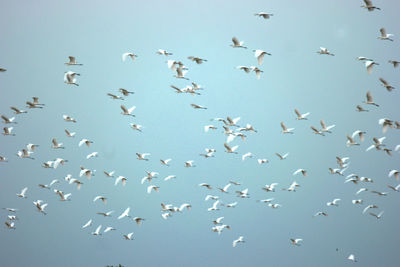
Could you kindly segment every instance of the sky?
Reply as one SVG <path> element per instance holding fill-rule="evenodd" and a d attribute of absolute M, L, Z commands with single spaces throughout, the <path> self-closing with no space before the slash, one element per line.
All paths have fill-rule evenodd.
<path fill-rule="evenodd" d="M 372 2 L 382 9 L 370 13 L 361 7 L 363 0 L 253 1 L 75 1 L 0 1 L 0 67 L 8 70 L 0 74 L 0 114 L 13 117 L 11 106 L 27 109 L 24 103 L 36 95 L 46 107 L 16 116 L 15 136 L 0 136 L 0 155 L 7 158 L 9 162 L 0 162 L 0 207 L 18 208 L 15 230 L 7 229 L 3 222 L 0 228 L 0 266 L 104 266 L 108 265 L 143 266 L 398 266 L 397 245 L 400 239 L 396 231 L 400 221 L 399 194 L 386 186 L 399 183 L 388 175 L 390 170 L 400 168 L 400 154 L 394 151 L 391 157 L 377 150 L 365 151 L 373 142 L 372 138 L 385 136 L 385 147 L 392 149 L 400 143 L 399 130 L 390 128 L 384 135 L 377 120 L 385 118 L 399 121 L 399 90 L 387 91 L 380 85 L 379 76 L 398 88 L 400 69 L 388 64 L 388 60 L 400 60 L 398 19 L 400 2 L 376 0 Z M 224 153 L 223 124 L 210 118 L 240 117 L 239 125 L 252 124 L 258 133 L 246 132 L 246 141 L 237 138 L 230 144 L 239 145 L 238 154 Z M 163 220 L 160 203 L 180 204 L 191 203 L 192 209 Z M 169 59 L 180 60 L 188 67 L 188 81 L 175 78 L 165 62 Z M 170 85 L 182 88 L 194 81 L 204 87 L 200 95 L 176 94 Z M 235 208 L 220 207 L 219 211 L 207 211 L 214 201 L 203 201 L 207 194 L 217 195 L 223 203 L 239 202 Z M 346 147 L 346 136 L 356 130 L 366 131 L 366 139 L 360 146 Z M 329 174 L 328 168 L 337 168 L 336 156 L 349 157 L 350 164 L 343 176 Z M 20 159 L 14 155 L 28 143 L 40 145 L 33 155 L 36 160 Z M 159 192 L 146 193 L 148 184 L 139 183 L 147 171 L 160 172 L 151 184 L 160 186 Z M 334 127 L 331 134 L 320 136 L 312 133 L 310 125 L 318 127 L 321 119 Z M 114 186 L 114 179 L 105 177 L 102 171 L 112 171 L 128 178 L 126 186 Z M 231 230 L 226 229 L 219 235 L 211 230 L 213 220 L 222 216 Z M 368 75 L 363 63 L 355 59 L 360 56 L 370 57 L 380 64 Z M 259 79 L 236 68 L 241 65 L 257 66 L 264 71 Z M 42 163 L 58 157 L 68 159 L 66 164 L 55 169 L 42 168 Z M 343 183 L 350 173 L 372 178 L 374 183 Z M 79 87 L 62 83 L 65 71 L 77 71 Z M 116 219 L 129 206 L 132 215 L 146 218 L 140 227 L 128 218 Z M 136 92 L 122 100 L 111 100 L 106 93 L 118 94 L 118 87 Z M 370 203 L 380 207 L 372 212 L 385 211 L 380 220 L 361 212 Z M 262 49 L 272 54 L 259 67 L 252 49 Z M 84 182 L 80 191 L 63 180 L 68 173 Z M 118 229 L 98 236 L 90 235 L 100 223 Z M 47 216 L 37 212 L 32 202 L 39 199 L 48 203 Z M 377 40 L 381 26 L 394 35 L 394 42 Z M 79 178 L 80 165 L 97 171 L 92 179 Z M 135 118 L 121 115 L 120 104 L 136 107 Z M 255 200 L 274 198 L 282 207 L 273 209 Z M 61 202 L 52 189 L 72 193 L 71 201 Z M 240 181 L 240 186 L 231 186 L 227 195 L 215 189 L 224 186 L 231 180 Z M 363 105 L 367 90 L 371 92 L 379 107 Z M 215 158 L 205 159 L 198 155 L 206 148 L 216 148 Z M 382 197 L 368 192 L 355 194 L 361 187 L 389 193 Z M 138 55 L 136 60 L 122 62 L 121 54 L 130 51 Z M 233 35 L 243 42 L 248 49 L 230 47 Z M 61 181 L 50 190 L 38 188 L 39 183 L 49 184 L 53 178 Z M 187 60 L 188 55 L 208 59 L 201 66 Z M 308 120 L 296 121 L 295 108 L 303 113 L 310 112 Z M 69 56 L 75 56 L 83 66 L 65 66 Z M 275 182 L 279 184 L 275 192 L 264 192 L 261 187 Z M 249 198 L 237 198 L 234 191 L 249 188 Z M 91 147 L 77 147 L 82 137 L 94 141 Z M 63 143 L 65 149 L 51 149 L 52 137 Z M 281 134 L 281 121 L 294 130 L 294 134 Z M 148 161 L 137 161 L 135 152 L 151 154 Z M 328 48 L 335 56 L 317 55 L 320 46 Z M 282 191 L 294 181 L 301 185 L 295 192 Z M 268 21 L 253 15 L 258 12 L 274 13 Z M 143 133 L 131 130 L 129 123 L 143 124 Z M 97 194 L 108 197 L 107 204 L 92 201 Z M 27 199 L 17 198 L 16 193 L 28 186 Z M 291 175 L 299 168 L 307 169 L 307 177 Z M 341 199 L 338 207 L 329 207 L 325 204 L 335 198 Z M 102 218 L 96 212 L 115 211 L 111 218 Z M 159 48 L 174 53 L 168 57 L 156 54 Z M 77 123 L 63 122 L 64 113 L 76 119 Z M 232 248 L 232 241 L 243 235 L 245 241 Z M 184 161 L 194 160 L 196 168 L 184 168 Z M 290 238 L 304 239 L 300 246 L 292 246 Z M 219 129 L 205 133 L 204 126 L 210 123 Z M 159 159 L 172 158 L 170 166 L 161 166 Z M 290 154 L 286 160 L 278 160 L 275 152 Z M 134 232 L 134 240 L 126 241 L 121 235 Z M 362 104 L 369 112 L 355 112 L 355 106 Z M 74 138 L 66 137 L 64 128 L 77 133 Z M 242 162 L 241 155 L 252 152 L 255 156 Z M 206 106 L 207 110 L 194 110 L 191 103 Z M 6 221 L 8 212 L 0 209 L 0 220 Z M 214 187 L 210 191 L 197 185 L 204 182 Z M 99 158 L 85 159 L 93 151 L 99 152 Z M 364 199 L 363 205 L 352 205 L 352 199 Z M 80 229 L 91 218 L 94 225 L 87 229 Z M 162 181 L 166 175 L 177 175 L 176 180 Z M 326 211 L 328 216 L 312 217 L 318 211 Z M 270 163 L 259 165 L 258 158 L 266 158 Z M 358 262 L 346 260 L 353 253 Z"/>

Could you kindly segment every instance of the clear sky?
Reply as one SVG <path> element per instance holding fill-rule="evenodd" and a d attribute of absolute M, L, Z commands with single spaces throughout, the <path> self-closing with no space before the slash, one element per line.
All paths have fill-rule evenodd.
<path fill-rule="evenodd" d="M 398 89 L 388 93 L 377 80 L 381 76 L 395 87 L 400 87 L 399 70 L 386 62 L 391 59 L 400 61 L 398 16 L 400 9 L 400 1 L 372 1 L 382 11 L 369 12 L 361 8 L 362 0 L 248 1 L 203 0 L 199 1 L 4 1 L 0 2 L 0 67 L 8 70 L 0 74 L 0 113 L 12 118 L 11 105 L 25 109 L 25 102 L 35 95 L 47 106 L 43 109 L 16 116 L 15 136 L 0 136 L 0 155 L 8 158 L 8 162 L 0 162 L 0 207 L 18 208 L 15 232 L 3 225 L 9 213 L 0 209 L 0 266 L 100 266 L 121 264 L 127 266 L 342 266 L 357 264 L 363 266 L 398 266 L 399 194 L 386 187 L 399 182 L 387 176 L 390 170 L 400 168 L 400 154 L 394 151 L 391 157 L 380 151 L 365 151 L 375 137 L 386 136 L 385 145 L 392 149 L 400 143 L 399 130 L 390 129 L 384 135 L 377 120 L 384 117 L 400 121 Z M 248 134 L 246 141 L 236 138 L 231 145 L 239 145 L 238 155 L 224 153 L 222 123 L 209 121 L 212 117 L 241 117 L 240 125 L 252 124 L 258 132 Z M 337 168 L 335 156 L 350 157 L 350 165 L 345 173 L 373 178 L 374 183 L 344 184 L 345 177 L 329 174 L 328 167 Z M 235 68 L 240 65 L 257 65 L 252 49 L 261 49 L 271 53 L 260 67 L 264 71 L 260 80 Z M 78 179 L 81 165 L 98 171 L 92 179 L 80 178 L 84 184 L 80 191 L 63 180 L 67 173 Z M 189 68 L 188 81 L 176 79 L 166 63 L 167 59 L 181 60 Z M 176 205 L 191 203 L 192 210 L 176 214 L 166 220 L 161 217 L 161 202 Z M 205 87 L 200 96 L 176 94 L 170 86 L 184 87 L 193 81 Z M 49 183 L 53 178 L 61 181 L 52 187 L 72 194 L 72 201 L 61 202 L 55 192 L 37 187 L 39 183 Z M 147 184 L 139 183 L 147 170 L 161 173 L 152 183 L 160 187 L 160 193 L 146 194 Z M 220 207 L 219 211 L 207 212 L 213 201 L 203 201 L 207 194 L 218 195 L 223 203 L 239 202 L 236 208 Z M 358 147 L 346 147 L 346 135 L 358 129 L 367 132 L 365 141 Z M 16 158 L 15 153 L 29 143 L 39 144 L 33 160 Z M 367 107 L 369 112 L 357 113 L 354 106 L 363 102 L 368 89 L 380 107 Z M 320 119 L 336 126 L 331 134 L 320 136 L 312 134 L 310 125 L 318 127 Z M 213 220 L 221 216 L 231 228 L 220 235 L 211 231 Z M 104 169 L 129 178 L 126 186 L 114 186 L 114 180 L 103 176 Z M 43 169 L 40 164 L 58 157 L 68 159 L 67 164 L 56 169 Z M 146 219 L 141 227 L 128 219 L 116 219 L 129 206 L 132 214 Z M 384 214 L 380 220 L 361 212 L 367 204 L 376 204 Z M 107 93 L 117 94 L 120 87 L 136 92 L 122 102 L 108 98 Z M 380 64 L 368 75 L 362 62 L 355 60 L 359 56 L 370 57 Z M 62 83 L 64 71 L 77 71 L 79 87 Z M 49 203 L 46 216 L 37 212 L 31 202 L 39 198 Z M 97 236 L 89 235 L 99 225 L 116 227 L 116 231 Z M 377 40 L 381 26 L 394 35 L 394 42 Z M 136 105 L 135 118 L 121 116 L 121 103 L 128 107 Z M 241 181 L 241 186 L 231 186 L 229 195 L 216 191 L 231 180 Z M 272 198 L 283 206 L 275 210 L 255 200 Z M 294 108 L 310 113 L 308 121 L 296 121 Z M 136 61 L 121 62 L 121 54 L 132 51 L 139 56 Z M 382 197 L 368 192 L 354 195 L 360 187 L 390 193 Z M 216 148 L 215 158 L 205 159 L 198 155 L 206 148 Z M 233 191 L 249 188 L 250 199 L 238 199 Z M 265 193 L 260 187 L 274 182 L 279 183 L 276 192 Z M 50 147 L 52 137 L 64 143 L 65 149 L 56 151 Z M 233 35 L 250 49 L 230 48 Z M 63 64 L 71 54 L 84 66 L 67 66 Z M 293 135 L 282 135 L 280 121 L 295 129 Z M 137 161 L 135 152 L 150 152 L 150 161 Z M 209 60 L 201 65 L 188 61 L 187 56 L 197 56 Z M 77 146 L 82 137 L 95 141 L 90 148 Z M 284 191 L 294 180 L 301 184 L 296 193 Z M 275 14 L 268 21 L 253 15 L 260 11 Z M 320 46 L 328 48 L 335 56 L 324 56 L 316 53 Z M 109 197 L 106 205 L 92 201 L 97 194 Z M 291 175 L 298 167 L 308 170 L 308 177 Z M 112 218 L 101 218 L 96 212 L 115 210 Z M 14 194 L 28 186 L 27 199 L 20 199 Z M 129 122 L 144 125 L 142 133 L 131 130 Z M 327 207 L 326 203 L 336 198 L 342 199 L 338 207 Z M 67 123 L 62 120 L 64 113 L 74 117 L 78 123 Z M 289 238 L 303 238 L 302 246 L 292 246 Z M 246 242 L 233 248 L 232 241 L 242 235 Z M 161 166 L 159 159 L 172 158 L 171 167 Z M 159 48 L 174 53 L 168 57 L 155 54 Z M 186 160 L 195 160 L 196 168 L 183 168 Z M 205 133 L 203 127 L 212 123 L 219 129 Z M 241 161 L 241 154 L 252 151 L 254 158 Z M 134 241 L 123 240 L 122 235 L 134 231 Z M 286 160 L 280 161 L 274 153 L 291 153 Z M 207 106 L 208 110 L 193 110 L 190 103 Z M 75 138 L 67 138 L 64 132 L 66 128 L 77 133 Z M 86 160 L 86 155 L 95 151 L 99 152 L 99 158 Z M 92 218 L 94 225 L 84 231 L 80 227 Z M 203 182 L 212 184 L 212 191 L 196 186 Z M 312 218 L 317 211 L 326 211 L 330 216 Z M 258 165 L 257 158 L 268 158 L 269 164 Z M 358 206 L 351 204 L 352 199 L 363 199 L 364 203 Z M 359 262 L 353 263 L 346 259 L 352 252 Z M 176 180 L 162 181 L 166 175 L 177 175 Z"/>

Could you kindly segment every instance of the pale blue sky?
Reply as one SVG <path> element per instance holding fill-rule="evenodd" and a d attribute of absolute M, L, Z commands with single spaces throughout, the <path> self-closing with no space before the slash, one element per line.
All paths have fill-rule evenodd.
<path fill-rule="evenodd" d="M 381 86 L 378 77 L 382 77 L 398 88 L 399 70 L 386 63 L 390 59 L 400 60 L 398 16 L 400 9 L 399 1 L 373 1 L 382 11 L 368 12 L 360 8 L 362 0 L 252 1 L 83 1 L 0 1 L 0 66 L 8 70 L 0 75 L 0 113 L 12 117 L 11 104 L 21 108 L 31 96 L 38 96 L 47 108 L 17 116 L 16 137 L 0 136 L 0 154 L 9 158 L 9 162 L 0 164 L 0 206 L 19 208 L 15 232 L 4 227 L 7 212 L 0 210 L 0 266 L 102 266 L 121 263 L 126 266 L 350 266 L 346 258 L 354 252 L 361 266 L 397 266 L 399 236 L 396 232 L 400 219 L 398 211 L 399 194 L 388 189 L 387 184 L 396 185 L 396 181 L 387 177 L 389 170 L 399 168 L 399 153 L 390 157 L 378 151 L 364 152 L 374 138 L 383 136 L 377 120 L 384 117 L 398 120 L 399 91 L 388 92 Z M 239 155 L 231 155 L 224 153 L 222 127 L 214 132 L 204 133 L 203 126 L 210 123 L 210 117 L 241 117 L 240 125 L 251 124 L 259 131 L 244 142 L 237 140 Z M 188 78 L 206 87 L 201 96 L 176 95 L 169 85 L 184 87 L 190 82 L 175 79 L 166 65 L 166 58 L 155 53 L 160 48 L 173 52 L 171 59 L 181 60 L 189 67 Z M 98 171 L 91 181 L 85 180 L 80 192 L 63 181 L 55 187 L 72 194 L 72 202 L 61 203 L 54 193 L 38 188 L 37 183 L 48 183 L 55 178 L 62 180 L 66 173 L 78 177 L 80 164 Z M 346 174 L 354 173 L 375 179 L 373 184 L 344 184 L 344 178 L 329 175 L 328 168 L 336 166 L 335 156 L 350 156 L 351 164 Z M 226 196 L 196 186 L 203 181 L 220 188 L 234 178 L 244 184 L 234 190 L 248 188 L 251 198 L 238 200 L 232 192 Z M 105 94 L 121 87 L 136 91 L 123 102 L 127 106 L 137 105 L 134 119 L 120 116 L 120 102 L 109 99 Z M 260 80 L 235 68 L 239 65 L 257 65 L 251 49 L 262 49 L 271 53 L 260 68 L 264 71 Z M 162 178 L 171 174 L 178 175 L 176 180 L 165 182 L 160 179 L 154 181 L 161 193 L 148 195 L 140 181 L 146 170 L 159 172 Z M 163 221 L 160 215 L 160 202 L 176 204 L 192 203 L 193 209 Z M 237 208 L 206 212 L 213 203 L 203 201 L 208 193 L 220 195 L 225 203 L 239 201 Z M 14 154 L 29 142 L 40 144 L 34 161 L 17 159 Z M 363 101 L 369 89 L 380 106 L 367 113 L 355 113 L 355 106 Z M 366 141 L 359 147 L 345 147 L 346 135 L 357 129 L 367 131 Z M 313 135 L 309 125 L 318 126 L 321 118 L 328 124 L 337 124 L 332 133 L 324 137 Z M 114 187 L 113 180 L 105 179 L 102 170 L 113 170 L 129 179 L 126 187 Z M 232 228 L 219 236 L 211 231 L 212 220 L 222 215 Z M 116 217 L 129 205 L 133 216 L 147 218 L 141 228 L 129 220 L 117 221 Z M 376 203 L 385 212 L 381 221 L 361 213 L 363 206 Z M 68 158 L 66 166 L 54 170 L 42 169 L 41 163 L 56 157 Z M 354 59 L 359 56 L 371 57 L 381 64 L 368 76 L 362 63 Z M 78 71 L 79 88 L 63 84 L 63 73 L 68 70 Z M 100 238 L 88 235 L 99 224 L 117 227 L 117 232 L 107 233 Z M 385 142 L 390 149 L 400 143 L 399 130 L 388 130 Z M 31 202 L 40 198 L 49 203 L 47 217 L 36 212 Z M 259 166 L 254 159 L 242 162 L 240 155 L 250 151 L 258 158 L 267 158 L 271 163 Z M 255 200 L 273 197 L 284 207 L 273 210 Z M 354 195 L 361 186 L 390 193 L 384 198 L 369 193 Z M 394 35 L 395 42 L 377 40 L 381 26 Z M 215 158 L 205 160 L 197 155 L 207 147 L 217 148 Z M 248 50 L 229 48 L 233 35 L 243 40 Z M 136 62 L 121 62 L 121 54 L 130 50 L 139 55 Z M 295 121 L 294 108 L 311 113 L 308 121 Z M 295 135 L 283 136 L 279 125 L 281 121 L 295 128 Z M 83 67 L 68 67 L 63 64 L 69 55 L 75 55 Z M 50 147 L 53 136 L 66 145 L 65 151 L 54 151 Z M 279 182 L 277 193 L 265 193 L 260 187 L 273 182 Z M 96 141 L 91 148 L 78 148 L 77 143 L 82 137 Z M 280 191 L 295 180 L 302 185 L 296 193 Z M 136 161 L 135 152 L 151 152 L 150 162 Z M 91 201 L 98 193 L 110 197 L 107 206 Z M 188 61 L 186 56 L 204 57 L 209 61 L 199 66 Z M 336 57 L 322 56 L 315 53 L 320 46 L 327 47 Z M 303 167 L 310 173 L 307 178 L 292 176 L 293 171 Z M 275 14 L 270 20 L 259 19 L 252 14 L 262 11 Z M 145 126 L 143 133 L 134 132 L 128 127 L 131 121 Z M 19 199 L 14 195 L 25 186 L 29 187 L 27 199 Z M 343 199 L 339 207 L 327 207 L 325 203 L 337 197 Z M 247 242 L 232 249 L 232 241 L 242 234 Z M 100 218 L 95 212 L 115 210 L 113 218 Z M 305 239 L 301 247 L 293 247 L 288 240 L 293 237 Z M 279 162 L 274 152 L 291 152 L 287 160 Z M 78 119 L 76 125 L 62 121 L 63 113 Z M 170 168 L 159 165 L 159 158 L 173 158 Z M 84 156 L 93 151 L 99 151 L 99 158 L 87 161 Z M 185 160 L 195 160 L 197 168 L 182 168 Z M 78 133 L 74 139 L 65 137 L 64 127 Z M 121 235 L 134 231 L 134 241 L 124 241 Z M 329 217 L 311 218 L 319 210 L 328 211 Z M 80 229 L 92 217 L 95 226 L 88 230 Z M 208 110 L 192 110 L 191 103 L 208 106 Z M 350 200 L 364 198 L 365 205 L 353 206 Z"/>

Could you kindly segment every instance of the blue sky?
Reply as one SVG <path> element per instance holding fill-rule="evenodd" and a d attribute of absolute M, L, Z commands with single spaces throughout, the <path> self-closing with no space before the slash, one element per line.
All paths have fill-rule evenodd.
<path fill-rule="evenodd" d="M 398 211 L 399 194 L 386 187 L 398 184 L 387 176 L 388 172 L 399 167 L 399 152 L 390 157 L 380 151 L 365 151 L 375 137 L 386 136 L 385 145 L 391 149 L 400 143 L 399 130 L 390 129 L 384 135 L 378 123 L 379 118 L 398 120 L 399 94 L 396 89 L 390 93 L 380 86 L 379 76 L 398 88 L 399 70 L 386 63 L 391 59 L 400 60 L 397 38 L 400 34 L 396 21 L 400 7 L 397 1 L 373 1 L 382 11 L 368 12 L 360 7 L 363 1 L 207 1 L 57 1 L 0 2 L 1 39 L 0 46 L 0 67 L 8 69 L 0 74 L 1 114 L 12 117 L 11 105 L 22 108 L 31 96 L 38 96 L 47 107 L 17 116 L 14 136 L 0 136 L 0 154 L 8 158 L 10 162 L 0 164 L 0 206 L 18 208 L 16 231 L 0 228 L 1 266 L 101 266 L 120 263 L 127 266 L 341 266 L 354 264 L 345 259 L 353 252 L 362 266 L 397 266 L 396 246 L 400 240 L 395 233 L 400 219 Z M 239 125 L 252 124 L 259 132 L 249 133 L 245 143 L 238 138 L 232 143 L 239 146 L 238 155 L 224 154 L 222 123 L 210 122 L 211 117 L 241 117 Z M 335 156 L 350 157 L 350 165 L 345 174 L 353 173 L 375 179 L 373 184 L 344 184 L 344 177 L 330 175 L 327 168 L 336 166 Z M 155 54 L 159 48 L 174 53 L 169 58 L 183 61 L 189 69 L 190 82 L 174 78 L 166 63 L 167 57 Z M 264 71 L 260 80 L 235 68 L 240 65 L 257 65 L 252 49 L 263 49 L 273 54 L 259 67 Z M 107 97 L 106 93 L 116 93 L 120 86 L 136 92 L 122 103 L 136 108 L 134 119 L 120 115 L 120 102 Z M 68 173 L 78 178 L 81 165 L 98 171 L 91 180 L 81 179 L 84 183 L 80 191 L 63 180 Z M 162 220 L 160 202 L 175 204 L 190 203 L 193 210 Z M 54 187 L 72 194 L 72 202 L 60 202 L 54 193 L 38 187 L 38 183 L 49 183 L 54 178 L 62 182 Z M 212 203 L 203 199 L 209 193 L 220 196 L 224 203 L 239 201 L 237 208 L 207 212 Z M 149 194 L 140 182 L 146 171 L 158 171 L 160 178 L 154 180 L 161 192 Z M 185 87 L 193 81 L 205 87 L 200 96 L 177 95 L 169 86 Z M 345 147 L 346 135 L 358 129 L 367 131 L 366 140 L 360 147 Z M 233 179 L 242 182 L 227 195 L 197 187 L 198 183 L 207 182 L 215 188 L 223 186 Z M 40 144 L 33 161 L 18 159 L 14 154 L 28 143 Z M 380 108 L 370 107 L 368 113 L 355 113 L 355 106 L 362 103 L 369 89 Z M 310 125 L 319 126 L 319 119 L 336 126 L 331 134 L 316 136 L 310 130 Z M 132 215 L 147 219 L 140 227 L 128 219 L 119 221 L 115 218 L 129 205 Z M 104 169 L 129 178 L 126 187 L 117 186 L 102 174 Z M 219 235 L 211 231 L 212 220 L 221 216 L 232 227 Z M 54 170 L 41 168 L 41 163 L 57 157 L 68 159 L 68 164 Z M 379 221 L 361 211 L 368 204 L 375 204 L 386 213 Z M 359 56 L 371 57 L 380 64 L 368 76 L 362 62 L 355 60 Z M 79 72 L 78 87 L 63 84 L 63 73 L 69 70 Z M 97 237 L 89 235 L 98 224 L 116 227 L 117 231 Z M 49 203 L 46 217 L 37 212 L 31 203 L 39 198 Z M 255 200 L 274 197 L 283 207 L 274 210 Z M 367 192 L 358 196 L 354 193 L 362 187 L 390 193 L 383 198 Z M 394 35 L 395 42 L 377 40 L 381 26 Z M 311 113 L 308 121 L 295 121 L 294 108 Z M 249 187 L 250 199 L 238 199 L 232 191 Z M 234 49 L 229 46 L 235 35 L 250 49 Z M 277 193 L 265 193 L 260 187 L 273 182 L 279 183 Z M 135 62 L 122 62 L 121 54 L 132 51 L 139 56 Z M 216 149 L 215 158 L 205 159 L 198 156 L 207 147 Z M 281 135 L 280 121 L 295 129 L 295 135 Z M 67 147 L 62 151 L 51 149 L 51 138 L 56 138 Z M 135 152 L 151 152 L 149 162 L 135 160 Z M 73 54 L 83 66 L 66 66 L 62 64 Z M 81 137 L 94 140 L 92 148 L 77 147 Z M 186 56 L 197 56 L 209 60 L 200 66 L 189 61 Z M 301 185 L 297 192 L 281 191 L 295 180 Z M 95 195 L 106 195 L 109 199 L 107 205 L 92 202 Z M 254 13 L 262 11 L 275 14 L 269 21 L 256 17 Z M 292 172 L 299 168 L 308 169 L 308 177 L 293 177 Z M 335 56 L 321 56 L 316 53 L 320 46 L 327 47 Z M 129 129 L 129 122 L 144 125 L 142 134 Z M 112 218 L 100 218 L 95 212 L 115 210 Z M 338 207 L 327 207 L 325 203 L 336 198 L 343 199 Z M 303 238 L 303 244 L 298 247 L 291 246 L 289 238 Z M 244 235 L 246 242 L 232 248 L 232 240 Z M 75 125 L 62 120 L 63 113 L 78 119 Z M 15 196 L 26 185 L 29 189 L 25 200 Z M 240 155 L 251 151 L 256 157 L 242 162 Z M 287 160 L 279 161 L 274 152 L 290 153 Z M 172 158 L 171 167 L 161 166 L 158 159 Z M 311 218 L 319 209 L 328 212 L 328 217 Z M 203 126 L 212 123 L 219 128 L 206 134 Z M 64 128 L 77 132 L 76 138 L 66 138 Z M 183 168 L 186 160 L 195 160 L 196 168 Z M 85 230 L 80 229 L 92 217 L 95 226 Z M 122 235 L 134 231 L 134 241 L 123 240 Z M 86 155 L 94 151 L 99 151 L 99 158 L 87 160 Z M 207 106 L 208 110 L 193 110 L 190 103 Z M 364 199 L 364 205 L 354 206 L 351 199 Z M 259 165 L 256 158 L 268 158 L 269 164 Z M 176 180 L 165 182 L 161 178 L 175 174 Z M 1 209 L 0 218 L 5 221 L 8 213 Z"/>

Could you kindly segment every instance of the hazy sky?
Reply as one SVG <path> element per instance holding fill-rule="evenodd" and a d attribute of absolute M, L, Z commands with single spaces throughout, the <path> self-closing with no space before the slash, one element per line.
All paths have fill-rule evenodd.
<path fill-rule="evenodd" d="M 8 69 L 0 77 L 0 113 L 12 118 L 11 105 L 25 109 L 25 102 L 36 95 L 47 106 L 42 110 L 29 110 L 28 114 L 16 115 L 18 124 L 13 125 L 16 136 L 0 136 L 0 155 L 7 157 L 10 162 L 0 164 L 0 206 L 18 208 L 16 230 L 8 230 L 3 223 L 9 213 L 0 209 L 0 266 L 102 266 L 121 263 L 126 266 L 341 266 L 356 264 L 363 266 L 398 266 L 399 194 L 386 186 L 397 185 L 397 180 L 386 177 L 390 170 L 400 168 L 400 154 L 394 152 L 392 158 L 381 151 L 365 151 L 375 137 L 386 136 L 386 147 L 393 148 L 400 143 L 399 130 L 390 129 L 384 136 L 377 119 L 384 118 L 399 120 L 399 91 L 388 93 L 377 80 L 381 76 L 398 88 L 400 68 L 395 69 L 386 61 L 393 59 L 400 61 L 398 17 L 400 2 L 375 0 L 381 11 L 369 12 L 361 8 L 362 0 L 250 1 L 42 1 L 0 1 L 0 67 Z M 245 142 L 238 138 L 231 145 L 239 145 L 238 155 L 223 153 L 225 139 L 221 123 L 209 121 L 212 117 L 241 117 L 239 125 L 252 124 L 259 132 L 249 134 Z M 373 178 L 374 183 L 344 184 L 345 177 L 329 174 L 328 167 L 337 168 L 335 156 L 350 157 L 350 167 L 345 173 Z M 257 65 L 252 49 L 261 49 L 271 53 L 260 67 L 264 71 L 260 80 L 235 68 L 240 65 Z M 92 179 L 81 178 L 84 184 L 80 191 L 63 180 L 68 173 L 78 178 L 81 165 L 98 171 Z M 193 208 L 164 220 L 161 216 L 160 202 L 176 205 L 189 202 Z M 167 59 L 182 60 L 189 69 L 188 81 L 176 79 L 166 63 Z M 203 201 L 207 194 L 218 195 L 224 203 L 239 202 L 236 208 L 207 212 L 213 201 Z M 49 183 L 53 178 L 61 181 L 53 187 L 72 194 L 72 201 L 62 203 L 52 190 L 41 189 L 36 184 Z M 139 184 L 146 171 L 156 171 L 161 174 L 152 183 L 161 187 L 159 193 L 146 194 L 147 185 Z M 200 96 L 176 94 L 170 86 L 186 87 L 192 81 L 204 86 Z M 367 132 L 366 139 L 359 147 L 346 147 L 346 135 L 358 129 Z M 15 153 L 29 143 L 40 144 L 33 160 L 16 158 Z M 357 113 L 354 106 L 363 102 L 369 89 L 380 107 L 367 107 L 369 112 Z M 313 135 L 310 125 L 318 127 L 320 119 L 337 126 L 325 137 Z M 128 219 L 117 221 L 117 216 L 129 206 L 133 215 L 147 219 L 140 227 Z M 136 92 L 122 102 L 110 99 L 107 95 L 122 87 Z M 63 84 L 63 75 L 68 69 L 80 73 L 79 87 Z M 58 157 L 68 159 L 69 163 L 54 170 L 41 168 L 41 163 Z M 126 187 L 114 186 L 114 180 L 103 176 L 104 169 L 129 178 Z M 221 216 L 231 228 L 220 235 L 211 231 L 213 220 Z M 355 60 L 359 56 L 369 57 L 380 63 L 369 76 L 362 62 Z M 380 220 L 361 212 L 367 204 L 376 204 L 384 214 Z M 49 203 L 46 216 L 37 212 L 31 201 L 41 199 Z M 135 119 L 120 115 L 120 103 L 128 107 L 136 105 Z M 229 194 L 222 195 L 215 188 L 224 186 L 231 180 L 241 181 L 242 186 L 231 186 Z M 98 236 L 89 235 L 99 225 L 114 227 L 118 230 Z M 255 201 L 272 197 L 283 206 L 275 210 Z M 381 26 L 394 35 L 394 42 L 377 40 Z M 294 108 L 311 113 L 308 121 L 295 121 Z M 250 49 L 234 49 L 229 46 L 235 35 Z M 207 147 L 216 149 L 215 158 L 205 159 L 198 155 Z M 390 193 L 382 197 L 366 192 L 354 195 L 362 187 Z M 139 56 L 135 62 L 122 62 L 121 55 L 126 52 L 133 52 Z M 249 188 L 250 199 L 238 199 L 233 191 Z M 293 135 L 281 135 L 280 121 L 295 129 Z M 275 193 L 267 193 L 260 188 L 273 182 L 280 183 Z M 135 151 L 152 153 L 148 162 L 136 160 Z M 73 54 L 83 66 L 66 66 L 62 64 Z M 200 66 L 187 60 L 187 56 L 197 56 L 209 60 Z M 52 137 L 65 144 L 65 150 L 50 149 Z M 320 46 L 327 47 L 335 56 L 321 56 L 316 53 Z M 275 14 L 270 20 L 255 17 L 254 13 L 262 11 Z M 97 194 L 109 197 L 107 205 L 91 201 Z M 284 191 L 294 180 L 301 184 L 296 193 Z M 78 142 L 83 138 L 94 140 L 93 147 L 79 147 Z M 308 170 L 308 177 L 291 176 L 298 167 Z M 115 210 L 112 218 L 102 218 L 95 212 Z M 129 122 L 144 125 L 143 133 L 131 130 Z M 157 49 L 166 49 L 174 54 L 168 58 L 156 54 Z M 245 243 L 232 248 L 232 240 L 244 235 Z M 76 124 L 63 122 L 63 113 L 78 119 Z M 17 198 L 15 194 L 26 186 L 28 199 Z M 290 153 L 288 160 L 280 161 L 274 152 Z M 342 198 L 339 207 L 327 207 L 326 202 Z M 302 246 L 291 245 L 289 238 L 303 238 Z M 159 159 L 172 158 L 171 167 L 161 166 Z M 256 157 L 242 162 L 241 155 L 251 151 Z M 205 133 L 203 126 L 212 123 L 219 129 Z M 94 151 L 99 151 L 99 158 L 86 160 L 86 155 Z M 183 168 L 186 160 L 195 160 L 196 168 Z M 134 241 L 123 240 L 122 235 L 134 231 Z M 214 187 L 212 191 L 196 186 L 204 181 Z M 207 106 L 208 110 L 193 110 L 190 103 Z M 64 132 L 66 128 L 77 133 L 75 138 L 67 138 Z M 317 211 L 326 211 L 330 216 L 312 218 Z M 95 224 L 89 229 L 80 229 L 91 218 Z M 351 199 L 364 199 L 364 205 L 352 205 Z M 259 165 L 256 158 L 268 158 L 269 164 Z M 354 253 L 358 261 L 354 264 L 345 258 Z M 164 182 L 163 177 L 175 174 L 178 179 Z"/>

